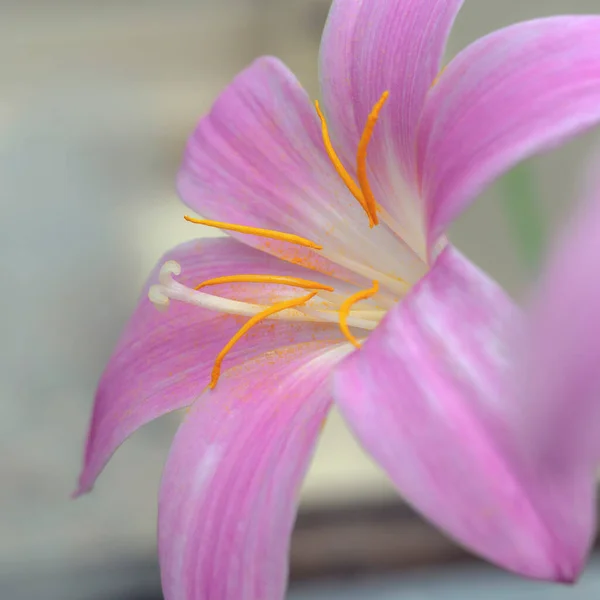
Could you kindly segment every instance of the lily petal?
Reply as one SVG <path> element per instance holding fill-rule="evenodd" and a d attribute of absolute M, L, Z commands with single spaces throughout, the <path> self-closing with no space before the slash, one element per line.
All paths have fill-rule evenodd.
<path fill-rule="evenodd" d="M 225 600 L 275 600 L 283 598 L 286 586 L 289 542 L 302 481 L 331 402 L 326 380 L 332 368 L 350 349 L 349 345 L 327 349 L 321 344 L 310 343 L 276 352 L 276 364 L 271 353 L 228 372 L 216 390 L 204 394 L 193 406 L 176 435 L 164 472 L 159 499 L 159 549 L 163 589 L 166 600 L 202 600 L 210 598 Z"/>
<path fill-rule="evenodd" d="M 526 456 L 519 454 L 511 422 L 511 398 L 505 386 L 510 355 L 505 341 L 511 328 L 521 325 L 520 314 L 500 288 L 450 246 L 443 251 L 427 277 L 385 319 L 360 350 L 346 359 L 336 370 L 334 378 L 334 399 L 362 444 L 384 468 L 407 501 L 464 546 L 507 569 L 530 577 L 566 581 L 574 580 L 583 564 L 592 528 L 584 530 L 588 538 L 564 526 L 555 502 L 553 482 L 538 481 L 527 465 Z M 591 494 L 585 489 L 586 511 L 580 518 L 590 523 Z M 554 493 L 545 500 L 542 492 L 550 490 Z M 571 496 L 568 488 L 564 497 Z"/>
<path fill-rule="evenodd" d="M 535 458 L 537 463 L 568 471 L 584 471 L 591 475 L 600 463 L 600 320 L 598 312 L 600 305 L 600 282 L 598 278 L 598 263 L 600 256 L 600 180 L 595 172 L 595 184 L 564 236 L 553 252 L 531 307 L 531 345 L 527 347 L 530 356 L 524 363 L 520 379 L 523 437 L 528 441 L 528 450 Z"/>
<path fill-rule="evenodd" d="M 464 0 L 381 0 L 366 2 L 359 0 L 335 0 L 330 11 L 322 41 L 320 57 L 320 75 L 324 103 L 335 138 L 348 166 L 354 166 L 357 147 L 369 114 L 384 91 L 389 90 L 390 96 L 381 113 L 369 151 L 371 182 L 378 202 L 403 225 L 407 236 L 414 230 L 422 231 L 422 207 L 417 199 L 416 188 L 415 142 L 417 127 L 427 92 L 438 74 L 448 35 Z"/>
<path fill-rule="evenodd" d="M 265 273 L 308 277 L 311 272 L 280 260 L 228 238 L 197 240 L 180 245 L 165 255 L 149 278 L 146 288 L 99 382 L 86 445 L 84 463 L 76 495 L 88 491 L 116 448 L 137 429 L 157 417 L 190 404 L 198 397 L 210 380 L 210 373 L 217 354 L 248 318 L 224 315 L 173 300 L 165 313 L 157 310 L 147 297 L 148 286 L 157 282 L 160 266 L 167 260 L 175 260 L 182 265 L 181 283 L 193 286 L 208 278 L 247 273 Z M 341 339 L 337 324 L 290 323 L 277 322 L 277 326 L 266 322 L 255 327 L 236 345 L 225 361 L 225 369 L 277 347 L 316 339 Z M 230 286 L 231 295 L 236 291 L 235 299 L 271 303 L 282 293 L 293 294 L 289 287 L 277 292 L 277 286 L 239 286 Z"/>
<path fill-rule="evenodd" d="M 556 145 L 600 121 L 600 16 L 569 16 L 542 19 L 522 23 L 494 32 L 469 46 L 452 60 L 427 99 L 418 136 L 418 166 L 428 213 L 429 240 L 430 246 L 488 183 L 522 159 Z"/>
<path fill-rule="evenodd" d="M 184 202 L 208 219 L 281 231 L 306 238 L 324 247 L 321 252 L 279 241 L 243 234 L 231 233 L 239 240 L 289 261 L 330 274 L 364 287 L 370 280 L 356 277 L 351 265 L 357 262 L 386 273 L 396 272 L 399 261 L 408 272 L 399 274 L 408 281 L 416 281 L 424 272 L 424 263 L 385 226 L 370 229 L 364 211 L 345 186 L 326 153 L 315 108 L 295 77 L 282 63 L 273 58 L 262 57 L 239 74 L 217 99 L 209 114 L 200 121 L 188 142 L 184 159 L 178 178 L 178 189 Z"/>

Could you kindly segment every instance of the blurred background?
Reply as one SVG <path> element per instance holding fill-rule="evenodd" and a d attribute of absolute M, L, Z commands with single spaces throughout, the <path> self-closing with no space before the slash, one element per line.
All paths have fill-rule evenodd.
<path fill-rule="evenodd" d="M 0 265 L 2 277 L 0 359 L 0 599 L 5 600 L 156 600 L 160 598 L 155 543 L 156 493 L 161 470 L 178 418 L 177 414 L 147 426 L 124 445 L 103 474 L 92 495 L 71 502 L 96 383 L 149 271 L 165 249 L 198 234 L 198 228 L 187 225 L 174 190 L 174 177 L 187 134 L 229 80 L 259 54 L 276 54 L 293 69 L 312 95 L 317 98 L 317 51 L 329 0 L 0 0 Z M 292 598 L 460 598 L 591 598 L 600 594 L 600 563 L 593 563 L 582 583 L 572 589 L 529 584 L 477 563 L 405 508 L 379 471 L 353 441 L 336 414 L 329 421 L 306 485 L 292 552 Z M 512 185 L 506 180 L 494 185 L 454 228 L 451 239 L 520 299 L 532 275 L 521 257 L 502 199 Z M 571 207 L 586 156 L 598 135 L 590 134 L 526 165 L 549 232 L 553 233 Z M 450 42 L 450 54 L 487 32 L 512 22 L 545 14 L 599 12 L 598 0 L 469 0 L 460 15 Z"/>

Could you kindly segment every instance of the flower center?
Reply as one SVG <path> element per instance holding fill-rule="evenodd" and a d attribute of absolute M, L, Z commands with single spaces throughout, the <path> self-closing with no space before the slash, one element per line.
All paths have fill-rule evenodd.
<path fill-rule="evenodd" d="M 180 264 L 169 260 L 162 266 L 159 276 L 159 283 L 150 287 L 148 297 L 159 309 L 167 307 L 171 299 L 184 302 L 221 313 L 248 316 L 248 320 L 226 344 L 216 357 L 209 386 L 212 390 L 219 380 L 223 360 L 236 343 L 253 327 L 268 319 L 277 319 L 289 321 L 337 322 L 344 337 L 358 349 L 362 343 L 350 329 L 368 331 L 375 328 L 386 312 L 398 300 L 397 293 L 380 292 L 379 282 L 374 279 L 372 288 L 353 293 L 349 296 L 342 295 L 331 286 L 307 279 L 269 274 L 247 274 L 223 276 L 202 281 L 192 289 L 172 278 L 181 274 Z M 379 224 L 377 204 L 368 181 L 367 170 L 367 150 L 380 112 L 389 95 L 386 90 L 370 113 L 358 146 L 356 165 L 357 184 L 343 165 L 332 146 L 326 121 L 316 101 L 315 106 L 320 119 L 325 150 L 334 167 L 349 190 L 365 211 L 371 228 Z M 267 306 L 255 303 L 229 299 L 199 291 L 211 286 L 236 283 L 280 285 L 311 291 L 306 295 L 273 303 Z M 318 251 L 324 248 L 320 245 L 303 237 L 278 231 L 185 216 L 188 222 L 290 243 Z M 393 281 L 395 287 L 404 288 L 404 281 Z M 364 304 L 360 310 L 354 306 L 360 302 Z M 381 280 L 388 279 L 382 275 Z"/>

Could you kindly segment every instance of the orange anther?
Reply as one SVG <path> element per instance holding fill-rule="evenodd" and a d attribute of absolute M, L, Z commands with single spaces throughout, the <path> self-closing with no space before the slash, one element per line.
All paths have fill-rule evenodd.
<path fill-rule="evenodd" d="M 315 296 L 318 293 L 315 291 L 305 296 L 298 298 L 278 303 L 255 315 L 249 319 L 229 341 L 216 358 L 212 372 L 209 388 L 214 389 L 220 376 L 222 361 L 236 343 L 254 326 L 274 314 L 290 308 L 303 305 Z"/>
<path fill-rule="evenodd" d="M 321 250 L 322 246 L 315 243 L 305 238 L 295 235 L 277 231 L 221 222 L 203 219 L 194 218 L 186 215 L 184 219 L 189 222 L 193 223 L 237 232 L 247 234 L 283 241 L 311 248 L 317 250 Z"/>
<path fill-rule="evenodd" d="M 336 171 L 351 193 L 360 204 L 369 218 L 369 222 L 371 227 L 375 224 L 364 197 L 362 191 L 344 167 L 336 152 L 332 145 L 326 121 L 324 116 L 320 109 L 318 101 L 315 101 L 315 107 L 321 122 L 323 140 L 326 152 Z"/>
<path fill-rule="evenodd" d="M 376 294 L 379 289 L 379 285 L 377 281 L 373 281 L 373 287 L 369 289 L 360 291 L 354 294 L 345 300 L 342 305 L 339 312 L 339 323 L 341 331 L 348 341 L 353 344 L 356 348 L 360 348 L 361 344 L 351 333 L 347 323 L 351 308 L 357 302 L 370 298 Z"/>
<path fill-rule="evenodd" d="M 199 290 L 205 287 L 214 285 L 240 282 L 247 283 L 264 283 L 286 285 L 305 289 L 320 290 L 332 292 L 335 291 L 333 287 L 313 281 L 289 276 L 257 275 L 230 275 L 211 279 L 204 281 L 194 288 Z"/>
<path fill-rule="evenodd" d="M 357 177 L 370 215 L 375 224 L 378 224 L 377 209 L 377 205 L 368 180 L 367 167 L 367 150 L 370 141 L 381 110 L 386 101 L 389 96 L 389 92 L 387 91 L 382 94 L 380 99 L 374 107 L 368 117 L 367 122 L 359 143 L 357 153 Z"/>
<path fill-rule="evenodd" d="M 370 113 L 357 149 L 357 173 L 358 185 L 345 168 L 334 149 L 330 137 L 326 121 L 317 100 L 314 104 L 321 123 L 323 141 L 326 152 L 338 174 L 349 190 L 363 208 L 369 219 L 370 228 L 380 223 L 377 214 L 377 204 L 368 181 L 367 166 L 367 150 L 381 110 L 389 96 L 389 92 L 385 91 Z"/>

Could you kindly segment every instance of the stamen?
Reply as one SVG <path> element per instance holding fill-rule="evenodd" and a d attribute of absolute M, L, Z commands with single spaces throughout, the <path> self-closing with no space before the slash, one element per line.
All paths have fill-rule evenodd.
<path fill-rule="evenodd" d="M 377 204 L 369 184 L 367 170 L 367 150 L 370 141 L 381 110 L 386 101 L 389 96 L 389 91 L 385 91 L 368 116 L 366 125 L 360 140 L 357 153 L 357 178 L 364 196 L 366 207 L 375 225 L 378 225 L 377 208 Z"/>
<path fill-rule="evenodd" d="M 349 329 L 347 322 L 351 308 L 357 302 L 370 298 L 376 294 L 379 289 L 379 285 L 377 281 L 373 281 L 373 287 L 369 289 L 360 291 L 347 298 L 342 305 L 339 312 L 339 325 L 342 332 L 349 342 L 353 344 L 356 348 L 360 348 L 361 346 L 360 342 L 353 336 Z"/>
<path fill-rule="evenodd" d="M 212 372 L 209 388 L 214 389 L 220 376 L 222 361 L 236 343 L 254 326 L 274 314 L 284 310 L 305 304 L 317 294 L 316 290 L 307 295 L 302 297 L 278 303 L 255 315 L 246 322 L 241 328 L 229 341 L 216 358 Z"/>
<path fill-rule="evenodd" d="M 358 185 L 353 179 L 342 164 L 333 147 L 325 118 L 320 109 L 319 103 L 315 100 L 315 107 L 321 123 L 323 140 L 326 152 L 337 172 L 349 190 L 363 208 L 369 219 L 370 228 L 380 223 L 377 214 L 377 204 L 368 180 L 367 167 L 367 151 L 379 114 L 389 95 L 389 91 L 385 91 L 370 113 L 358 146 L 357 155 L 357 173 Z"/>
<path fill-rule="evenodd" d="M 326 152 L 332 163 L 336 171 L 351 193 L 361 205 L 369 219 L 370 227 L 374 227 L 375 223 L 369 209 L 368 205 L 360 188 L 346 170 L 334 149 L 330 138 L 327 124 L 324 116 L 320 109 L 318 101 L 315 101 L 315 107 L 321 123 L 322 129 L 322 136 Z"/>
<path fill-rule="evenodd" d="M 323 247 L 305 238 L 295 235 L 277 231 L 221 222 L 203 219 L 198 219 L 185 215 L 184 219 L 189 222 L 206 226 L 219 228 L 225 230 L 235 231 L 241 233 L 283 241 L 318 250 L 322 250 Z"/>
<path fill-rule="evenodd" d="M 221 284 L 241 282 L 248 283 L 264 283 L 285 285 L 297 287 L 305 289 L 321 290 L 333 292 L 335 288 L 314 281 L 287 276 L 257 275 L 233 275 L 231 276 L 225 276 L 207 280 L 195 287 L 196 291 L 208 286 Z"/>

